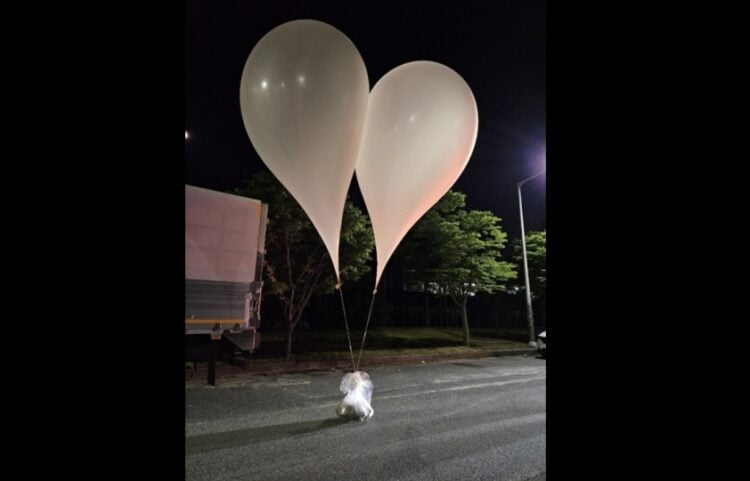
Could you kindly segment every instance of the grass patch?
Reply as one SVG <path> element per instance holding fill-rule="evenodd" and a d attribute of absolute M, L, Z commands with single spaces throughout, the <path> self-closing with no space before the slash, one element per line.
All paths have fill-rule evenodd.
<path fill-rule="evenodd" d="M 523 333 L 515 332 L 511 333 L 489 329 L 471 331 L 471 347 L 463 346 L 463 332 L 461 328 L 427 327 L 380 327 L 369 329 L 363 354 L 363 359 L 370 357 L 465 353 L 526 348 L 525 343 L 518 341 Z M 345 330 L 309 331 L 301 331 L 293 335 L 292 351 L 298 361 L 345 359 L 350 357 Z M 285 347 L 284 332 L 262 332 L 260 347 L 253 356 L 260 359 L 283 357 Z M 357 357 L 362 341 L 362 330 L 351 330 L 352 349 Z"/>

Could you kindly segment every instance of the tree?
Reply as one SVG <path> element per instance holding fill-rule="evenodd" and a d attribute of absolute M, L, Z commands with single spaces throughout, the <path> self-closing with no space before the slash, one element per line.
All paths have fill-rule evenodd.
<path fill-rule="evenodd" d="M 282 306 L 286 336 L 286 358 L 292 358 L 292 337 L 305 309 L 313 295 L 333 292 L 336 286 L 335 273 L 327 250 L 310 220 L 294 198 L 270 173 L 262 172 L 247 180 L 243 186 L 233 190 L 234 194 L 258 199 L 269 205 L 265 245 L 264 270 L 266 283 L 263 294 L 277 296 Z M 342 283 L 357 280 L 370 269 L 374 240 L 368 217 L 348 200 L 343 215 L 340 251 L 340 274 Z"/>
<path fill-rule="evenodd" d="M 488 211 L 465 210 L 465 194 L 450 190 L 414 227 L 404 241 L 402 251 L 407 282 L 433 286 L 436 293 L 448 296 L 460 310 L 463 324 L 463 341 L 466 346 L 470 346 L 470 338 L 467 309 L 468 298 L 479 292 L 491 293 L 503 290 L 507 280 L 517 278 L 517 273 L 513 264 L 502 260 L 502 253 L 507 237 L 499 225 L 502 220 Z"/>
<path fill-rule="evenodd" d="M 546 230 L 540 231 L 533 231 L 526 234 L 526 242 L 527 258 L 529 270 L 529 281 L 532 293 L 532 298 L 544 297 L 546 293 Z M 521 273 L 523 269 L 523 255 L 521 239 L 515 239 L 512 246 L 513 254 L 513 258 Z"/>

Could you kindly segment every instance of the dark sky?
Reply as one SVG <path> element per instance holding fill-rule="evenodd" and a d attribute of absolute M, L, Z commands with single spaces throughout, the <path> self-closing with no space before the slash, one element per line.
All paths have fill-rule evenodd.
<path fill-rule="evenodd" d="M 513 238 L 520 234 L 516 182 L 542 170 L 545 147 L 545 2 L 541 0 L 456 2 L 386 1 L 239 1 L 186 0 L 186 72 L 185 127 L 191 136 L 185 148 L 186 183 L 220 191 L 237 185 L 264 167 L 248 138 L 241 117 L 239 102 L 239 83 L 245 61 L 258 40 L 269 31 L 284 22 L 302 18 L 316 19 L 330 24 L 348 36 L 358 49 L 366 65 L 371 88 L 389 70 L 409 61 L 430 60 L 444 64 L 459 73 L 472 89 L 478 105 L 479 131 L 473 155 L 454 188 L 466 193 L 469 208 L 489 210 L 503 218 L 502 226 Z M 545 196 L 545 175 L 524 184 L 523 190 L 524 211 L 527 230 L 544 229 L 546 221 Z M 358 188 L 354 179 L 350 192 L 358 198 Z"/>

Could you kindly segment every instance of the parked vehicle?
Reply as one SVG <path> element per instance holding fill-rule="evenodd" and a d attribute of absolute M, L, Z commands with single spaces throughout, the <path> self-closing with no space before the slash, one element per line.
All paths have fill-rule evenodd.
<path fill-rule="evenodd" d="M 186 185 L 185 190 L 185 237 L 186 241 L 185 262 L 185 328 L 187 357 L 193 360 L 207 357 L 212 339 L 222 339 L 222 358 L 239 351 L 245 358 L 258 347 L 260 340 L 259 326 L 262 285 L 262 269 L 268 206 L 258 200 Z"/>
<path fill-rule="evenodd" d="M 539 335 L 537 339 L 537 345 L 539 354 L 543 357 L 546 358 L 546 330 L 539 334 Z"/>

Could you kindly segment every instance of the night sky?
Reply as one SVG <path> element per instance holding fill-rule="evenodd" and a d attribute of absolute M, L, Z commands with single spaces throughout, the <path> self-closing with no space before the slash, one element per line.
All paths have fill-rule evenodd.
<path fill-rule="evenodd" d="M 516 182 L 543 170 L 545 150 L 545 2 L 541 0 L 502 2 L 332 1 L 228 1 L 188 0 L 186 4 L 185 77 L 185 128 L 191 135 L 185 147 L 185 177 L 188 184 L 216 190 L 231 188 L 265 167 L 253 148 L 243 125 L 239 103 L 239 83 L 245 61 L 258 40 L 270 30 L 287 21 L 304 18 L 320 20 L 333 26 L 350 38 L 360 52 L 367 68 L 371 88 L 389 70 L 409 61 L 430 60 L 445 64 L 463 77 L 473 91 L 478 106 L 479 132 L 473 155 L 454 188 L 466 193 L 469 208 L 491 211 L 503 219 L 502 225 L 512 238 L 520 235 Z M 524 184 L 523 190 L 526 231 L 544 229 L 546 224 L 545 175 Z M 350 192 L 356 200 L 359 196 L 355 177 Z"/>

